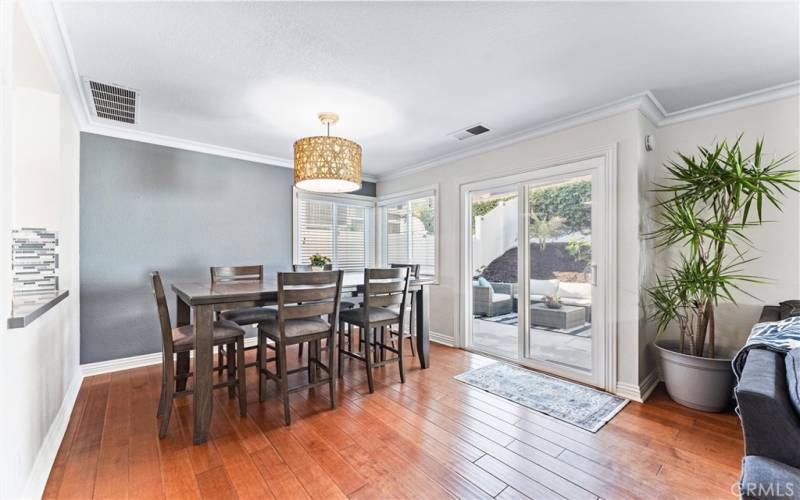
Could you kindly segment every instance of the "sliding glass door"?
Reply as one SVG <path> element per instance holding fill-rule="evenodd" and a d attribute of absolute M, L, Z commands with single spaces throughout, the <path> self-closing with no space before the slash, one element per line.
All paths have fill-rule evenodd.
<path fill-rule="evenodd" d="M 598 286 L 604 252 L 604 158 L 595 158 L 520 175 L 470 184 L 462 187 L 464 207 L 463 233 L 468 233 L 464 239 L 464 277 L 465 343 L 467 348 L 525 364 L 584 382 L 603 386 L 605 370 L 604 362 L 605 334 L 603 323 L 603 289 Z"/>
<path fill-rule="evenodd" d="M 504 357 L 516 358 L 519 352 L 517 307 L 518 283 L 518 258 L 517 254 L 519 218 L 518 189 L 515 185 L 472 192 L 470 196 L 471 214 L 471 265 L 473 277 L 471 285 L 472 301 L 472 343 L 475 348 Z"/>

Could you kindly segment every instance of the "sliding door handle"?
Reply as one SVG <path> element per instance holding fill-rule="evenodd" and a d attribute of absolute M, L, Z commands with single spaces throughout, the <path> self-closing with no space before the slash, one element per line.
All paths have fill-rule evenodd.
<path fill-rule="evenodd" d="M 597 286 L 597 265 L 592 263 L 591 268 L 591 282 L 592 286 Z"/>

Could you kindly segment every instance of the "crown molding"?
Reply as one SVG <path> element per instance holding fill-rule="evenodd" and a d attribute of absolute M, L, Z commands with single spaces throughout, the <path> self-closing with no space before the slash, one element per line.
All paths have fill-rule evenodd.
<path fill-rule="evenodd" d="M 653 93 L 648 91 L 593 108 L 559 119 L 473 146 L 457 152 L 440 156 L 434 159 L 400 168 L 388 175 L 378 176 L 378 181 L 386 181 L 412 175 L 438 166 L 521 142 L 603 119 L 634 109 L 638 110 L 658 128 L 782 99 L 800 95 L 800 80 L 783 84 L 697 106 L 671 112 L 667 112 Z"/>
<path fill-rule="evenodd" d="M 292 167 L 292 160 L 166 135 L 156 134 L 101 122 L 92 116 L 61 15 L 58 3 L 51 0 L 39 0 L 20 3 L 37 40 L 45 53 L 64 95 L 69 102 L 81 131 L 182 149 L 288 168 Z M 524 141 L 613 116 L 631 110 L 638 110 L 657 127 L 661 127 L 789 97 L 800 95 L 800 80 L 685 109 L 668 112 L 650 90 L 516 132 L 422 162 L 395 169 L 390 174 L 374 176 L 361 175 L 363 179 L 370 182 L 384 181 L 415 174 L 438 166 Z"/>

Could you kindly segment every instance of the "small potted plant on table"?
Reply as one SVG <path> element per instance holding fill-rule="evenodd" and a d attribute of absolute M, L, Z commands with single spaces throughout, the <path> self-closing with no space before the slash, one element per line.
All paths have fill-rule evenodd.
<path fill-rule="evenodd" d="M 326 265 L 330 264 L 332 260 L 328 257 L 320 254 L 313 254 L 310 258 L 310 263 L 312 267 L 312 270 L 317 271 L 323 271 Z"/>
<path fill-rule="evenodd" d="M 657 247 L 680 247 L 678 258 L 665 275 L 656 277 L 656 284 L 647 291 L 654 307 L 651 317 L 657 324 L 659 335 L 671 324 L 677 324 L 679 335 L 678 340 L 658 340 L 655 344 L 661 359 L 662 374 L 669 394 L 677 402 L 693 408 L 708 411 L 722 411 L 730 405 L 734 380 L 730 363 L 732 352 L 724 352 L 716 347 L 716 308 L 720 301 L 734 302 L 733 291 L 745 292 L 739 285 L 749 282 L 763 282 L 760 278 L 743 274 L 743 266 L 753 260 L 745 256 L 743 247 L 751 245 L 744 230 L 762 223 L 762 210 L 764 203 L 780 209 L 784 192 L 788 190 L 796 191 L 796 170 L 780 170 L 794 155 L 765 162 L 762 156 L 763 141 L 757 141 L 753 154 L 743 154 L 740 145 L 741 135 L 732 145 L 722 142 L 709 149 L 700 146 L 698 158 L 678 153 L 679 159 L 666 165 L 669 176 L 667 185 L 658 185 L 654 191 L 665 197 L 655 205 L 660 213 L 656 220 L 657 229 L 648 235 L 657 241 Z"/>

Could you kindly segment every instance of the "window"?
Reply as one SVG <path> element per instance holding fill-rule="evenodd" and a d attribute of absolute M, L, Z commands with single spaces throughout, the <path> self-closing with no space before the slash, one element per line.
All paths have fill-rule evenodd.
<path fill-rule="evenodd" d="M 408 263 L 420 265 L 420 275 L 436 276 L 438 246 L 436 242 L 437 227 L 436 190 L 429 190 L 407 196 L 397 197 L 380 202 L 382 261 L 385 265 L 393 263 Z"/>
<path fill-rule="evenodd" d="M 372 231 L 374 203 L 371 199 L 358 197 L 330 196 L 315 195 L 295 190 L 295 231 L 294 262 L 298 264 L 308 264 L 312 254 L 321 254 L 330 258 L 335 269 L 350 270 L 362 270 L 372 264 Z"/>

